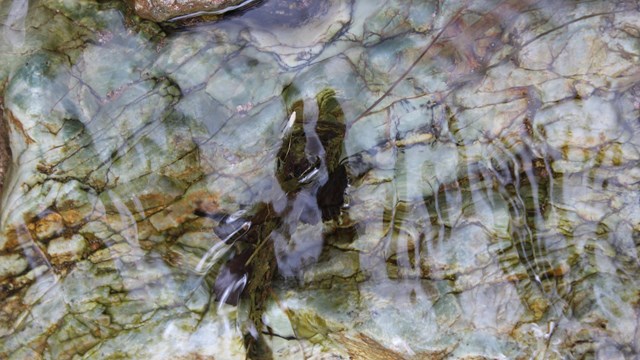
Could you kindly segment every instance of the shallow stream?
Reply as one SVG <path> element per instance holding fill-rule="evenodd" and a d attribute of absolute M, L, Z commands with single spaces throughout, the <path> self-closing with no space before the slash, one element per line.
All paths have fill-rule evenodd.
<path fill-rule="evenodd" d="M 640 354 L 640 9 L 637 1 L 397 0 L 257 1 L 228 13 L 157 23 L 139 18 L 124 2 L 83 0 L 4 0 L 0 2 L 0 103 L 2 115 L 0 162 L 9 155 L 0 196 L 0 359 L 636 359 Z"/>

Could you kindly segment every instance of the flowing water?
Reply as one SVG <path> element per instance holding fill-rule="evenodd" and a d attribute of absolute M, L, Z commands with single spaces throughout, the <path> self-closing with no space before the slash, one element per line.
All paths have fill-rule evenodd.
<path fill-rule="evenodd" d="M 0 176 L 5 176 L 0 201 L 0 359 L 634 359 L 640 356 L 640 10 L 637 1 L 393 0 L 255 1 L 229 12 L 157 23 L 139 18 L 122 1 L 4 0 L 0 9 L 0 82 L 1 104 Z"/>

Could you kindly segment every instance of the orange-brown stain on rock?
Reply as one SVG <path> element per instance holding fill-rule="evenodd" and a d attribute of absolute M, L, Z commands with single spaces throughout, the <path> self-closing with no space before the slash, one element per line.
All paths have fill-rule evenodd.
<path fill-rule="evenodd" d="M 56 212 L 49 212 L 41 218 L 34 223 L 28 225 L 29 229 L 33 231 L 36 238 L 40 240 L 45 240 L 62 232 L 64 229 L 63 219 L 61 215 Z"/>

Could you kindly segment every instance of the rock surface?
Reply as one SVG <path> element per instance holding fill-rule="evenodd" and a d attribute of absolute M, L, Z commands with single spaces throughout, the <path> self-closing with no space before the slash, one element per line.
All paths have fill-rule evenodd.
<path fill-rule="evenodd" d="M 20 359 L 125 358 L 246 358 L 248 338 L 262 338 L 266 358 L 421 359 L 633 358 L 640 355 L 640 72 L 640 9 L 628 1 L 352 1 L 300 2 L 291 9 L 273 1 L 216 24 L 164 30 L 152 22 L 129 18 L 121 1 L 43 1 L 11 2 L 0 8 L 4 36 L 1 41 L 0 89 L 13 160 L 0 205 L 0 358 Z M 349 178 L 343 208 L 322 217 L 318 197 L 289 183 L 314 184 L 329 157 Z M 251 280 L 234 305 L 221 285 L 224 274 L 242 274 L 254 259 L 267 259 L 254 264 L 271 287 Z M 344 118 L 343 144 L 329 146 L 314 126 L 326 118 Z M 288 147 L 291 136 L 306 140 Z M 269 267 L 275 255 L 278 272 Z"/>
<path fill-rule="evenodd" d="M 137 15 L 144 19 L 160 22 L 181 18 L 184 18 L 206 13 L 222 13 L 231 9 L 236 8 L 243 3 L 253 1 L 243 0 L 127 0 Z"/>

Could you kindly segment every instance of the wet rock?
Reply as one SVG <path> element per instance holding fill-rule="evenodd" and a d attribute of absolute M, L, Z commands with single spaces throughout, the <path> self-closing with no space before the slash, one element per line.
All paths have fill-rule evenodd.
<path fill-rule="evenodd" d="M 43 0 L 15 10 L 0 47 L 7 60 L 0 69 L 4 115 L 13 160 L 0 207 L 0 354 L 1 358 L 184 357 L 244 358 L 253 347 L 279 358 L 325 357 L 428 358 L 637 357 L 640 211 L 638 53 L 637 9 L 622 1 L 539 3 L 514 1 L 424 2 L 379 1 L 267 2 L 218 23 L 167 30 L 128 14 L 120 1 L 69 3 Z M 13 10 L 1 7 L 4 18 Z"/>
<path fill-rule="evenodd" d="M 70 239 L 61 238 L 57 238 L 50 241 L 47 247 L 47 252 L 51 260 L 52 264 L 57 265 L 78 260 L 80 259 L 87 245 L 83 237 L 79 235 L 73 235 Z"/>
<path fill-rule="evenodd" d="M 9 255 L 0 257 L 0 264 L 3 264 L 0 268 L 0 278 L 4 278 L 12 276 L 16 276 L 20 274 L 27 269 L 28 265 L 27 259 L 16 254 Z"/>
<path fill-rule="evenodd" d="M 142 18 L 158 22 L 201 15 L 207 13 L 214 14 L 219 14 L 239 7 L 240 4 L 253 2 L 250 0 L 182 0 L 177 1 L 173 0 L 127 0 L 137 15 Z"/>

